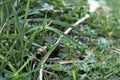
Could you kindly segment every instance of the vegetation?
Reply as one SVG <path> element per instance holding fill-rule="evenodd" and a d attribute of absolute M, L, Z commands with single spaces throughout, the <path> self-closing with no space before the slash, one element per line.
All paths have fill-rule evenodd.
<path fill-rule="evenodd" d="M 86 0 L 0 0 L 0 66 L 0 80 L 34 80 L 38 79 L 40 68 L 41 70 L 43 65 L 43 76 L 44 80 L 119 80 L 120 78 L 120 35 L 120 12 L 119 8 L 120 2 L 119 0 L 106 0 L 107 5 L 111 8 L 111 11 L 107 12 L 101 8 L 96 12 L 90 13 L 88 4 Z M 88 13 L 91 17 L 79 25 L 75 26 L 71 25 Z M 64 31 L 69 28 L 70 26 L 73 30 L 68 34 L 64 34 Z M 61 38 L 60 43 L 55 43 L 59 38 Z"/>

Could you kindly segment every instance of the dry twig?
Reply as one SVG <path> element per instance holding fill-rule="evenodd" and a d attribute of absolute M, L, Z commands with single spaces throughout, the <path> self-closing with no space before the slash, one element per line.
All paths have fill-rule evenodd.
<path fill-rule="evenodd" d="M 95 12 L 97 8 L 101 7 L 100 6 L 98 2 L 94 0 L 89 1 L 91 0 L 89 0 L 88 5 L 89 3 L 89 11 L 91 12 Z M 87 19 L 91 17 L 89 16 L 91 15 L 87 14 L 72 25 L 74 26 L 74 27 L 83 22 Z M 45 59 L 41 66 L 41 68 L 39 74 L 39 79 L 37 80 L 42 80 L 43 72 L 42 74 L 43 70 L 43 66 L 44 62 L 48 59 Z M 60 36 L 58 40 L 56 41 L 55 45 L 58 45 L 59 44 L 61 39 L 63 36 Z M 72 29 L 71 27 L 67 29 L 64 33 L 64 34 L 68 34 Z M 47 25 L 49 25 L 52 23 L 50 22 L 51 23 Z M 94 6 L 93 4 L 94 2 Z"/>

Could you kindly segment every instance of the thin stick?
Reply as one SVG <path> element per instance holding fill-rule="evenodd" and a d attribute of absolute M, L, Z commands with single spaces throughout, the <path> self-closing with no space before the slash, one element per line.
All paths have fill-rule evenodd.
<path fill-rule="evenodd" d="M 73 24 L 74 27 L 83 22 L 90 17 L 87 13 L 86 15 Z M 43 64 L 45 63 L 42 63 L 41 68 L 39 72 L 39 75 L 38 80 L 42 80 L 43 72 Z M 61 39 L 63 36 L 60 36 L 58 40 L 56 41 L 55 45 L 58 45 L 59 44 Z M 73 28 L 68 28 L 64 33 L 64 34 L 68 34 L 72 29 Z M 47 59 L 46 58 L 46 60 L 47 60 Z M 44 60 L 44 62 L 45 62 L 45 61 Z"/>
<path fill-rule="evenodd" d="M 82 61 L 60 61 L 62 62 L 58 62 L 56 63 L 62 64 L 66 64 L 77 63 L 85 63 Z"/>
<path fill-rule="evenodd" d="M 39 72 L 39 75 L 37 80 L 43 80 L 43 65 L 42 63 L 41 68 Z"/>
<path fill-rule="evenodd" d="M 91 16 L 87 14 L 72 25 L 74 26 L 74 27 L 83 22 Z M 68 34 L 72 29 L 71 27 L 67 29 L 64 33 L 64 34 Z"/>
<path fill-rule="evenodd" d="M 72 25 L 75 27 L 79 24 L 83 22 L 91 16 L 87 14 Z M 72 29 L 71 27 L 67 29 L 64 33 L 64 34 L 68 34 Z M 58 40 L 57 40 L 55 44 L 58 44 L 63 36 L 60 36 Z"/>
<path fill-rule="evenodd" d="M 42 71 L 44 72 L 54 76 L 58 76 L 57 75 L 51 72 L 44 70 Z"/>
<path fill-rule="evenodd" d="M 99 4 L 95 1 L 91 1 L 93 2 L 89 2 L 89 9 L 90 7 L 89 11 L 91 12 L 95 12 L 97 8 L 101 7 L 99 5 L 98 7 Z M 91 16 L 88 14 L 86 14 L 86 15 L 73 24 L 74 27 L 83 22 Z M 48 59 L 45 59 L 41 66 L 40 73 L 39 74 L 39 78 L 40 76 L 39 80 L 43 80 L 42 79 L 43 74 L 42 76 L 43 69 L 43 66 L 44 62 Z M 55 45 L 58 45 L 59 44 L 61 39 L 63 36 L 60 36 L 56 42 Z M 64 34 L 68 34 L 72 29 L 73 28 L 68 28 L 64 33 Z M 94 5 L 91 4 L 94 2 Z M 94 9 L 91 8 L 94 6 Z M 52 23 L 51 21 L 49 25 Z M 97 7 L 96 5 L 97 4 Z"/>
<path fill-rule="evenodd" d="M 114 74 L 117 74 L 118 72 L 119 71 L 114 72 L 116 71 L 112 72 L 105 76 L 104 78 L 107 78 Z"/>

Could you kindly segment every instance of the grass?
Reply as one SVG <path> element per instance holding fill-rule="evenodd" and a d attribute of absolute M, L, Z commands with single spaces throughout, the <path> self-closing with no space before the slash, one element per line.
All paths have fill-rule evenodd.
<path fill-rule="evenodd" d="M 17 0 L 9 0 L 5 1 L 0 1 L 0 65 L 1 63 L 0 70 L 0 80 L 36 80 L 39 75 L 39 70 L 41 69 L 41 65 L 44 65 L 43 78 L 46 80 L 75 80 L 109 80 L 107 79 L 116 80 L 120 80 L 120 67 L 119 69 L 120 61 L 120 44 L 119 46 L 120 38 L 119 36 L 120 32 L 120 22 L 119 9 L 120 1 L 116 0 L 109 0 L 111 1 L 106 0 L 108 5 L 112 10 L 109 14 L 107 13 L 99 15 L 96 13 L 92 13 L 90 18 L 82 23 L 76 27 L 74 27 L 71 25 L 83 16 L 88 13 L 88 6 L 85 1 L 79 0 L 79 4 L 77 1 L 70 1 L 66 0 L 65 2 L 60 0 L 56 1 L 54 0 L 48 1 L 40 0 L 42 1 L 36 0 L 35 1 L 29 0 L 25 1 Z M 67 36 L 64 32 L 69 27 L 74 28 Z M 39 48 L 43 50 L 46 49 L 43 54 L 35 50 L 39 49 Z M 56 42 L 62 35 L 60 42 L 56 44 Z M 61 4 L 57 5 L 58 1 Z"/>

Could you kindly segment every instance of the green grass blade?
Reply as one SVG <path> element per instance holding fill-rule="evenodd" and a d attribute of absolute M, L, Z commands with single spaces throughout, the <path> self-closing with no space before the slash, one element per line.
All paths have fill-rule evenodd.
<path fill-rule="evenodd" d="M 63 22 L 59 20 L 53 20 L 53 24 L 59 25 L 63 27 L 69 27 L 67 28 L 72 27 L 74 27 L 72 25 L 66 22 Z"/>
<path fill-rule="evenodd" d="M 42 59 L 38 65 L 36 69 L 33 70 L 23 74 L 24 75 L 19 76 L 22 77 L 24 77 L 30 75 L 30 74 L 39 70 L 40 70 L 42 64 L 45 63 L 45 62 L 48 58 L 50 55 L 55 49 L 58 45 L 59 44 L 54 44 L 52 47 L 46 54 Z"/>
<path fill-rule="evenodd" d="M 5 2 L 1 1 L 0 6 L 0 7 L 6 4 L 11 2 L 13 0 L 6 0 L 8 1 L 3 1 Z"/>
<path fill-rule="evenodd" d="M 29 58 L 24 64 L 18 71 L 14 73 L 13 77 L 17 78 L 20 71 L 22 71 L 22 70 L 31 60 L 31 58 Z"/>
<path fill-rule="evenodd" d="M 32 41 L 34 40 L 36 35 L 38 31 L 36 29 L 30 36 L 30 42 L 34 42 Z"/>
<path fill-rule="evenodd" d="M 0 59 L 1 59 L 5 62 L 7 62 L 7 64 L 11 70 L 12 72 L 16 72 L 16 70 L 12 64 L 12 63 L 7 60 L 4 56 L 0 54 Z"/>
<path fill-rule="evenodd" d="M 58 45 L 59 43 L 58 44 L 54 44 L 52 47 L 46 54 L 42 59 L 40 62 L 40 65 L 44 63 L 45 63 L 45 62 L 48 58 L 50 55 L 55 49 Z"/>
<path fill-rule="evenodd" d="M 6 21 L 0 30 L 0 34 L 1 34 L 5 26 L 7 25 L 8 19 Z"/>
<path fill-rule="evenodd" d="M 72 70 L 72 72 L 73 80 L 76 80 L 76 77 L 75 70 Z"/>
<path fill-rule="evenodd" d="M 20 26 L 18 16 L 16 11 L 13 5 L 11 5 L 14 12 L 14 16 L 16 17 L 14 17 L 17 30 L 18 30 L 19 33 L 20 31 Z"/>
<path fill-rule="evenodd" d="M 65 34 L 61 31 L 57 29 L 50 27 L 45 28 L 48 30 L 50 30 L 60 35 L 65 37 L 66 38 L 70 41 L 77 46 L 81 47 L 79 46 L 81 46 L 80 43 L 79 43 L 76 41 L 72 39 L 72 38 Z"/>
<path fill-rule="evenodd" d="M 38 29 L 39 29 L 40 26 L 35 26 L 31 28 L 26 32 L 26 34 Z"/>
<path fill-rule="evenodd" d="M 52 24 L 59 25 L 62 27 L 73 27 L 74 28 L 72 25 L 66 22 L 65 22 L 58 20 L 52 20 Z M 29 22 L 44 22 L 45 20 L 44 18 L 37 18 L 33 19 L 29 19 Z M 46 19 L 47 20 L 45 21 L 49 23 L 51 19 Z"/>
<path fill-rule="evenodd" d="M 27 20 L 28 13 L 30 2 L 30 0 L 28 0 L 27 4 L 26 9 L 24 20 L 24 26 Z"/>

